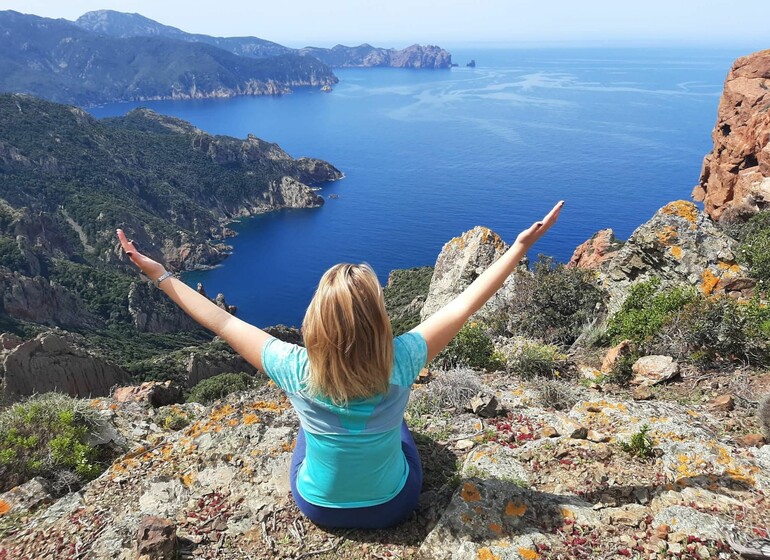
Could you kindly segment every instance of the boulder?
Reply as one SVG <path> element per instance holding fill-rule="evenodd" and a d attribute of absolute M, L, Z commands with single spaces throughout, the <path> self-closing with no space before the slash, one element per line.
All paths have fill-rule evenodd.
<path fill-rule="evenodd" d="M 52 502 L 53 500 L 46 480 L 40 477 L 36 477 L 0 495 L 0 515 L 10 511 L 17 513 L 29 511 L 34 509 L 40 505 Z"/>
<path fill-rule="evenodd" d="M 438 310 L 458 295 L 507 250 L 508 246 L 497 234 L 485 227 L 478 226 L 446 243 L 436 261 L 427 297 L 421 312 L 421 320 L 425 319 Z M 477 320 L 492 321 L 505 313 L 514 288 L 516 274 L 512 274 L 505 282 L 503 286 L 473 317 Z"/>
<path fill-rule="evenodd" d="M 606 353 L 601 366 L 601 373 L 606 374 L 611 373 L 619 362 L 622 359 L 632 353 L 632 342 L 629 340 L 624 340 L 613 347 Z"/>
<path fill-rule="evenodd" d="M 694 199 L 704 202 L 705 210 L 712 219 L 743 219 L 759 210 L 767 208 L 770 203 L 770 114 L 767 110 L 767 91 L 770 86 L 770 50 L 763 50 L 736 60 L 727 76 L 718 110 L 717 122 L 712 134 L 714 148 L 704 159 L 700 180 L 693 192 Z"/>
<path fill-rule="evenodd" d="M 615 255 L 601 274 L 601 282 L 610 295 L 608 309 L 611 315 L 619 309 L 634 283 L 659 278 L 663 288 L 684 284 L 695 287 L 705 295 L 715 294 L 729 286 L 728 279 L 748 277 L 748 271 L 736 261 L 736 242 L 723 233 L 721 229 L 692 203 L 685 201 L 675 201 L 664 206 L 648 221 L 635 230 L 627 242 Z"/>
<path fill-rule="evenodd" d="M 640 358 L 633 364 L 632 371 L 634 375 L 630 382 L 631 384 L 641 386 L 651 386 L 668 380 L 676 376 L 679 372 L 679 367 L 674 358 L 669 356 L 652 355 Z"/>
<path fill-rule="evenodd" d="M 75 345 L 73 341 L 62 335 L 51 332 L 47 332 L 21 344 L 6 353 L 0 364 L 0 374 L 3 378 L 3 395 L 11 400 L 37 393 L 56 391 L 79 397 L 108 395 L 112 386 L 129 381 L 129 375 L 122 368 L 103 359 L 89 354 Z"/>
<path fill-rule="evenodd" d="M 621 248 L 623 244 L 615 238 L 614 233 L 612 229 L 605 229 L 596 233 L 589 239 L 576 248 L 567 266 L 572 267 L 588 269 L 598 269 L 606 262 Z"/>
<path fill-rule="evenodd" d="M 168 381 L 164 382 L 150 381 L 137 386 L 130 386 L 117 388 L 113 394 L 113 399 L 118 402 L 139 402 L 146 403 L 156 408 L 167 405 L 183 402 L 182 389 Z"/>
<path fill-rule="evenodd" d="M 173 560 L 177 557 L 176 550 L 176 526 L 171 520 L 156 516 L 146 516 L 142 518 L 137 535 L 137 552 L 141 560 Z"/>

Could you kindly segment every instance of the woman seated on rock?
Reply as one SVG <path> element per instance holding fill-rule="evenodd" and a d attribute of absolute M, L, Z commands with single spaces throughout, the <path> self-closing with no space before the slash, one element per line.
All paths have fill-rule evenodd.
<path fill-rule="evenodd" d="M 301 326 L 306 348 L 283 342 L 232 315 L 165 271 L 163 266 L 138 252 L 120 229 L 117 233 L 121 244 L 131 261 L 192 318 L 228 342 L 242 357 L 269 376 L 288 395 L 301 420 L 290 472 L 291 492 L 301 511 L 316 524 L 328 527 L 378 528 L 391 526 L 405 519 L 417 505 L 422 485 L 422 469 L 418 452 L 403 417 L 411 386 L 421 369 L 449 343 L 466 321 L 499 289 L 534 242 L 554 224 L 563 205 L 559 202 L 544 219 L 520 233 L 512 247 L 469 286 L 460 295 L 409 332 L 393 339 L 379 280 L 368 265 L 339 264 L 324 273 Z"/>

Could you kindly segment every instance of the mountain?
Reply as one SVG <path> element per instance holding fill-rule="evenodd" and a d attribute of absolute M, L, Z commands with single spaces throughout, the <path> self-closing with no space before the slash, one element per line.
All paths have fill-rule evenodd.
<path fill-rule="evenodd" d="M 366 44 L 355 47 L 337 45 L 330 49 L 307 47 L 299 50 L 300 54 L 310 55 L 332 67 L 387 67 L 425 69 L 432 69 L 449 68 L 452 64 L 451 55 L 448 51 L 432 45 L 424 46 L 416 44 L 401 50 L 379 48 Z"/>
<path fill-rule="evenodd" d="M 254 37 L 244 37 L 222 38 L 205 35 L 187 33 L 176 28 L 162 24 L 138 14 L 131 14 L 108 10 L 100 10 L 86 13 L 76 20 L 75 24 L 90 31 L 116 37 L 162 37 L 213 45 L 237 55 L 256 57 L 261 57 L 293 53 L 311 56 L 332 67 L 377 67 L 422 68 L 427 69 L 452 67 L 451 54 L 440 47 L 413 45 L 402 50 L 379 48 L 366 44 L 355 47 L 337 45 L 331 49 L 311 47 L 296 50 Z"/>
<path fill-rule="evenodd" d="M 87 31 L 70 22 L 5 11 L 0 13 L 0 91 L 27 93 L 54 101 L 86 105 L 122 100 L 177 99 L 289 93 L 296 86 L 327 87 L 339 81 L 327 66 L 313 58 L 290 54 L 260 59 L 241 57 L 213 46 L 159 37 L 116 38 Z"/>
<path fill-rule="evenodd" d="M 132 296 L 128 286 L 138 278 L 116 247 L 114 229 L 123 227 L 148 254 L 177 270 L 214 265 L 230 253 L 224 239 L 233 234 L 224 224 L 236 218 L 288 207 L 299 208 L 320 206 L 324 200 L 306 185 L 339 179 L 342 173 L 326 162 L 309 158 L 293 159 L 278 146 L 250 136 L 244 140 L 207 134 L 186 122 L 138 108 L 123 117 L 97 120 L 80 109 L 18 94 L 0 94 L 0 285 L 4 286 L 1 317 L 66 327 L 90 328 L 105 323 L 132 324 L 141 330 L 174 330 L 182 325 L 173 313 L 165 316 L 142 288 Z"/>
<path fill-rule="evenodd" d="M 177 28 L 165 25 L 135 13 L 125 13 L 109 10 L 98 10 L 86 13 L 75 21 L 76 25 L 86 30 L 105 35 L 122 38 L 137 37 L 162 37 L 184 41 L 209 44 L 237 55 L 261 58 L 293 53 L 295 50 L 276 43 L 255 37 L 233 37 L 229 38 L 213 37 L 208 35 L 187 33 Z"/>

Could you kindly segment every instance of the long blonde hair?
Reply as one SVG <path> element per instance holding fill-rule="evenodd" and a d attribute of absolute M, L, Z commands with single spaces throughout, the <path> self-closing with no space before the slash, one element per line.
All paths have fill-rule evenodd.
<path fill-rule="evenodd" d="M 393 345 L 391 324 L 386 311 L 382 289 L 375 273 L 369 265 L 338 264 L 328 270 L 323 276 L 304 317 L 302 328 L 310 366 L 308 389 L 311 394 L 331 399 L 332 403 L 346 405 L 351 399 L 364 398 L 387 392 L 393 361 Z"/>

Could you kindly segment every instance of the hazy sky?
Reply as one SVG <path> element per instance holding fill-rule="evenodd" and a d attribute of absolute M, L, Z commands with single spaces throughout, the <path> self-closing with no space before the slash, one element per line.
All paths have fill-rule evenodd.
<path fill-rule="evenodd" d="M 396 47 L 416 42 L 437 44 L 579 41 L 683 42 L 770 47 L 770 0 L 742 0 L 737 7 L 730 8 L 724 0 L 475 0 L 381 0 L 373 3 L 357 0 L 134 0 L 0 0 L 0 8 L 39 15 L 73 20 L 87 11 L 103 9 L 140 13 L 154 20 L 192 32 L 222 36 L 253 35 L 291 46 L 373 43 L 379 46 Z"/>

